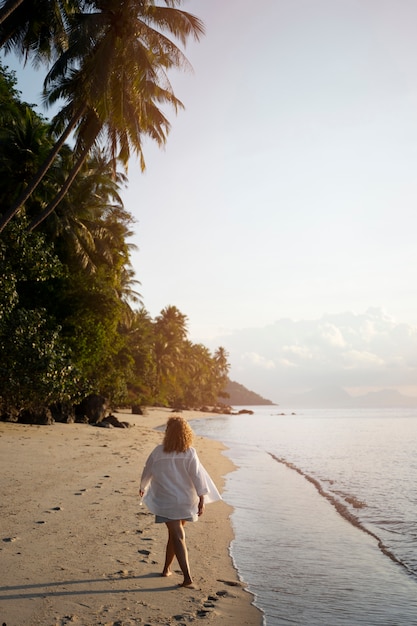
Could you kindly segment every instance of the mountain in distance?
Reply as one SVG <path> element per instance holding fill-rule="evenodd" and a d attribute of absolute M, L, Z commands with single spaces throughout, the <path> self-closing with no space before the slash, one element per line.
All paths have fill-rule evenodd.
<path fill-rule="evenodd" d="M 269 405 L 274 405 L 273 402 L 248 389 L 239 383 L 229 380 L 225 390 L 229 397 L 220 400 L 232 406 L 246 406 Z"/>
<path fill-rule="evenodd" d="M 384 408 L 382 407 L 391 408 L 410 408 L 417 407 L 417 398 L 415 397 L 405 395 L 394 389 L 384 389 L 382 390 L 368 393 L 359 397 L 353 398 L 354 406 L 361 408 Z"/>
<path fill-rule="evenodd" d="M 408 408 L 417 407 L 417 397 L 407 396 L 394 389 L 385 389 L 378 391 L 371 392 L 358 396 L 352 396 L 342 388 L 338 387 L 323 387 L 316 388 L 300 394 L 289 394 L 282 398 L 281 405 L 308 408 Z"/>

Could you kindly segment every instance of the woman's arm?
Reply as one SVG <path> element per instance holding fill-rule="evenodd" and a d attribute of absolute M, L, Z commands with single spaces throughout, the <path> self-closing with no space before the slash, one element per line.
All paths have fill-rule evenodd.
<path fill-rule="evenodd" d="M 205 508 L 204 501 L 204 495 L 200 496 L 199 497 L 198 512 L 198 516 L 201 516 L 203 513 Z"/>
<path fill-rule="evenodd" d="M 208 490 L 204 474 L 201 469 L 201 464 L 197 452 L 193 447 L 189 449 L 190 456 L 189 458 L 187 470 L 191 480 L 197 493 L 200 497 L 206 494 Z"/>
<path fill-rule="evenodd" d="M 146 462 L 141 476 L 139 492 L 140 497 L 142 497 L 147 487 L 151 480 L 152 476 L 153 454 L 152 452 L 148 458 Z"/>

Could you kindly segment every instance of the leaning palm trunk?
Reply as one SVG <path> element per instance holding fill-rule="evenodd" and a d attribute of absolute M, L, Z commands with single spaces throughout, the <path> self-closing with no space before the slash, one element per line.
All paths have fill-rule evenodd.
<path fill-rule="evenodd" d="M 85 112 L 86 107 L 83 105 L 74 116 L 50 152 L 47 159 L 28 185 L 20 195 L 16 201 L 0 218 L 0 234 L 6 226 L 27 200 L 43 179 L 45 175 L 53 163 L 57 155 L 72 131 Z"/>
<path fill-rule="evenodd" d="M 32 220 L 28 227 L 28 231 L 32 231 L 51 214 L 65 196 L 85 162 L 94 143 L 95 139 L 91 139 L 90 143 L 84 147 L 72 169 L 60 191 L 42 212 Z"/>
<path fill-rule="evenodd" d="M 16 1 L 8 5 L 7 7 L 3 7 L 0 11 L 0 24 L 4 22 L 23 2 L 25 0 L 14 0 Z"/>

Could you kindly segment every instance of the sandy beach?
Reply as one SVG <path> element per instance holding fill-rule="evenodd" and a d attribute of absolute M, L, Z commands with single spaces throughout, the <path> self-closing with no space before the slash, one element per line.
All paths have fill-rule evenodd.
<path fill-rule="evenodd" d="M 187 524 L 186 531 L 191 567 L 196 589 L 179 588 L 180 573 L 168 578 L 161 577 L 166 537 L 166 525 L 155 525 L 153 516 L 139 501 L 138 488 L 141 471 L 148 454 L 162 439 L 162 433 L 154 429 L 163 425 L 172 413 L 169 409 L 148 409 L 146 415 L 116 414 L 131 424 L 132 428 L 103 428 L 82 424 L 55 424 L 51 426 L 30 426 L 0 422 L 1 522 L 1 543 L 0 624 L 8 626 L 64 626 L 72 624 L 83 626 L 182 625 L 203 622 L 228 626 L 261 626 L 262 614 L 252 605 L 253 599 L 238 576 L 229 553 L 233 533 L 230 521 L 231 507 L 222 501 L 209 505 L 199 522 Z M 221 491 L 223 487 L 223 477 L 234 469 L 231 461 L 222 454 L 223 445 L 197 436 L 194 443 L 201 460 Z M 190 420 L 201 417 L 201 413 L 184 411 L 183 416 Z"/>

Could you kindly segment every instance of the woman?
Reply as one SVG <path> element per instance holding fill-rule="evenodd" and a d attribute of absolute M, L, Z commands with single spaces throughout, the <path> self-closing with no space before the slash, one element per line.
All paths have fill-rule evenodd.
<path fill-rule="evenodd" d="M 212 480 L 200 462 L 196 450 L 192 447 L 193 433 L 187 421 L 181 417 L 170 417 L 167 423 L 163 444 L 156 447 L 147 460 L 142 474 L 139 493 L 150 511 L 156 515 L 156 523 L 165 523 L 168 530 L 168 537 L 165 562 L 162 576 L 172 575 L 171 566 L 176 556 L 184 578 L 181 587 L 193 587 L 193 582 L 190 571 L 184 528 L 186 521 L 197 521 L 204 511 L 205 504 L 222 499 Z"/>

